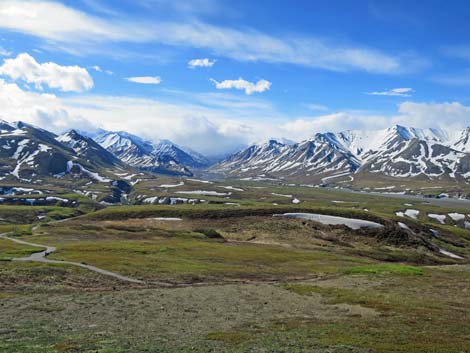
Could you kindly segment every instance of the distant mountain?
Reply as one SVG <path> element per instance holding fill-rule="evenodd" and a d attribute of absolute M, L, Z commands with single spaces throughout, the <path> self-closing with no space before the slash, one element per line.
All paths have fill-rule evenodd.
<path fill-rule="evenodd" d="M 452 147 L 458 151 L 470 153 L 470 127 L 467 127 L 467 128 L 461 131 L 457 134 L 455 139 L 454 142 L 451 147 Z"/>
<path fill-rule="evenodd" d="M 327 182 L 337 177 L 351 176 L 355 174 L 373 174 L 375 178 L 382 176 L 401 178 L 444 179 L 461 181 L 470 179 L 470 129 L 468 128 L 456 134 L 437 129 L 418 129 L 397 125 L 387 129 L 376 131 L 363 131 L 351 130 L 338 133 L 319 133 L 307 140 L 291 145 L 272 140 L 268 142 L 251 146 L 231 156 L 211 167 L 211 172 L 222 173 L 232 177 L 254 177 L 265 176 L 278 178 Z"/>
<path fill-rule="evenodd" d="M 57 137 L 56 140 L 70 147 L 76 154 L 78 156 L 84 159 L 89 163 L 99 166 L 106 166 L 113 165 L 122 167 L 124 164 L 112 154 L 92 139 L 79 133 L 75 130 L 71 130 L 66 133 Z"/>
<path fill-rule="evenodd" d="M 156 143 L 152 143 L 134 135 L 124 132 L 112 132 L 106 131 L 94 137 L 95 141 L 123 162 L 127 164 L 145 171 L 174 175 L 181 175 L 192 176 L 191 168 L 201 168 L 208 165 L 208 161 L 202 156 L 189 150 L 185 150 L 168 140 L 161 140 Z"/>
<path fill-rule="evenodd" d="M 101 172 L 106 168 L 110 170 L 116 168 L 122 169 L 124 165 L 105 150 L 91 140 L 72 131 L 65 135 L 59 136 L 47 131 L 22 122 L 10 123 L 0 120 L 0 180 L 6 179 L 21 180 L 31 180 L 46 177 L 61 177 L 69 174 L 80 175 L 84 177 L 102 182 L 112 181 Z"/>
<path fill-rule="evenodd" d="M 195 170 L 210 174 L 221 174 L 233 178 L 272 178 L 313 183 L 329 183 L 333 181 L 390 178 L 425 180 L 446 180 L 469 183 L 470 179 L 470 127 L 459 131 L 450 131 L 435 129 L 418 129 L 397 125 L 386 129 L 374 131 L 350 130 L 337 133 L 317 133 L 307 140 L 297 143 L 273 139 L 249 146 L 206 169 L 210 163 L 207 158 L 185 147 L 181 147 L 167 140 L 161 140 L 153 143 L 126 132 L 99 131 L 93 134 L 72 130 L 59 136 L 47 131 L 22 122 L 12 123 L 0 120 L 0 180 L 37 180 L 44 177 L 61 178 L 67 176 L 82 177 L 99 182 L 113 182 L 135 173 L 136 168 L 142 171 L 171 175 L 192 176 Z"/>

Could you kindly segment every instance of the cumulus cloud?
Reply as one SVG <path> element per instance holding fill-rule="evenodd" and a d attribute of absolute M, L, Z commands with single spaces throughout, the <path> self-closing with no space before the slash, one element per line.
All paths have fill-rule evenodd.
<path fill-rule="evenodd" d="M 226 80 L 219 82 L 213 79 L 209 80 L 214 83 L 217 89 L 231 89 L 244 90 L 247 95 L 251 95 L 253 93 L 261 93 L 265 91 L 270 89 L 271 85 L 269 81 L 262 79 L 254 83 L 247 81 L 242 78 L 237 79 L 239 80 Z"/>
<path fill-rule="evenodd" d="M 350 113 L 339 112 L 336 113 L 312 117 L 299 118 L 285 123 L 280 126 L 281 135 L 298 141 L 309 138 L 318 132 L 336 132 L 351 129 L 373 130 L 387 127 L 391 119 L 384 116 L 362 114 L 358 115 Z"/>
<path fill-rule="evenodd" d="M 24 121 L 47 129 L 54 132 L 59 133 L 68 128 L 73 127 L 85 130 L 92 130 L 96 129 L 96 125 L 92 122 L 84 118 L 79 115 L 70 113 L 64 106 L 60 98 L 52 94 L 31 92 L 22 90 L 16 83 L 8 83 L 4 80 L 0 79 L 0 105 L 2 109 L 0 114 L 2 118 L 12 121 Z"/>
<path fill-rule="evenodd" d="M 359 70 L 374 73 L 393 73 L 416 70 L 425 65 L 425 60 L 411 55 L 389 54 L 377 49 L 370 48 L 357 44 L 344 44 L 311 36 L 281 35 L 274 36 L 249 28 L 238 29 L 233 27 L 212 25 L 199 20 L 187 20 L 183 22 L 159 21 L 147 22 L 137 18 L 131 19 L 127 16 L 97 17 L 59 3 L 48 1 L 2 0 L 0 4 L 0 28 L 17 31 L 45 39 L 49 45 L 53 45 L 57 48 L 78 54 L 92 47 L 94 51 L 103 49 L 102 43 L 109 42 L 158 43 L 166 45 L 208 49 L 215 54 L 241 61 L 258 62 L 285 63 L 337 71 Z M 77 53 L 76 48 L 78 42 L 82 51 Z"/>
<path fill-rule="evenodd" d="M 297 140 L 305 139 L 313 135 L 317 132 L 336 132 L 350 129 L 355 130 L 375 130 L 387 128 L 396 124 L 413 127 L 422 128 L 441 128 L 450 132 L 459 130 L 470 125 L 470 106 L 466 106 L 458 102 L 429 103 L 404 102 L 398 105 L 398 110 L 394 115 L 388 116 L 373 114 L 346 112 L 342 112 L 312 117 L 305 117 L 292 120 L 280 125 L 280 136 L 284 136 Z"/>
<path fill-rule="evenodd" d="M 192 69 L 196 68 L 197 67 L 212 67 L 215 63 L 216 62 L 215 60 L 211 60 L 207 58 L 202 58 L 204 59 L 193 59 L 188 62 L 188 67 Z"/>
<path fill-rule="evenodd" d="M 160 77 L 158 76 L 141 76 L 137 77 L 130 77 L 126 78 L 127 81 L 135 83 L 144 84 L 152 84 L 156 85 L 161 83 L 162 81 Z"/>
<path fill-rule="evenodd" d="M 285 137 L 295 141 L 299 141 L 313 136 L 316 132 L 339 131 L 350 129 L 373 130 L 387 128 L 394 124 L 400 124 L 421 128 L 440 127 L 455 131 L 468 125 L 470 120 L 470 107 L 457 102 L 429 103 L 404 102 L 399 105 L 397 112 L 389 116 L 380 115 L 364 112 L 340 112 L 315 116 L 286 116 L 260 98 L 256 97 L 218 92 L 197 94 L 191 99 L 185 96 L 172 96 L 169 100 L 119 96 L 77 95 L 62 97 L 47 93 L 26 91 L 16 84 L 0 79 L 0 117 L 10 121 L 22 120 L 58 133 L 68 128 L 79 128 L 85 130 L 93 130 L 99 127 L 110 130 L 124 130 L 151 140 L 166 138 L 182 145 L 190 147 L 201 153 L 213 155 L 235 150 L 242 145 L 274 136 Z"/>
<path fill-rule="evenodd" d="M 42 89 L 43 85 L 63 91 L 70 91 L 79 92 L 91 89 L 93 86 L 93 80 L 86 69 L 76 66 L 63 66 L 50 62 L 40 64 L 30 55 L 26 53 L 21 53 L 16 58 L 6 59 L 0 69 L 0 75 L 6 76 L 14 80 L 21 80 L 35 85 L 37 89 Z"/>
<path fill-rule="evenodd" d="M 412 96 L 410 95 L 415 91 L 411 88 L 395 88 L 390 90 L 380 91 L 366 92 L 365 94 L 369 95 L 388 96 L 408 97 Z"/>
<path fill-rule="evenodd" d="M 421 127 L 437 127 L 445 129 L 458 129 L 464 127 L 470 126 L 470 106 L 466 106 L 458 102 L 430 103 L 404 102 L 399 105 L 399 115 L 393 118 L 393 123 L 399 123 L 410 126 Z"/>

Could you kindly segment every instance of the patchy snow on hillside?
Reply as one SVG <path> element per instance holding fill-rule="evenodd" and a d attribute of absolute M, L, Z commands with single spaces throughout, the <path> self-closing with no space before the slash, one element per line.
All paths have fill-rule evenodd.
<path fill-rule="evenodd" d="M 442 224 L 445 224 L 446 215 L 434 214 L 430 213 L 429 215 L 428 213 L 428 217 L 436 220 Z"/>
<path fill-rule="evenodd" d="M 455 221 L 458 222 L 465 219 L 465 215 L 463 214 L 458 213 L 454 212 L 455 213 L 450 213 L 448 214 L 450 218 L 451 218 Z"/>
<path fill-rule="evenodd" d="M 186 185 L 185 184 L 184 182 L 180 182 L 176 184 L 163 184 L 158 186 L 158 187 L 163 188 L 174 188 L 182 186 Z"/>
<path fill-rule="evenodd" d="M 383 225 L 378 223 L 359 219 L 348 218 L 335 216 L 326 215 L 311 213 L 285 213 L 273 216 L 279 217 L 298 218 L 303 219 L 310 220 L 324 224 L 329 225 L 344 225 L 352 229 L 356 230 L 363 227 L 372 228 L 380 228 L 384 227 Z"/>
<path fill-rule="evenodd" d="M 216 196 L 229 196 L 232 194 L 231 192 L 227 193 L 219 192 L 215 191 L 199 190 L 193 190 L 189 191 L 178 191 L 175 193 L 182 194 L 192 194 L 197 195 Z"/>

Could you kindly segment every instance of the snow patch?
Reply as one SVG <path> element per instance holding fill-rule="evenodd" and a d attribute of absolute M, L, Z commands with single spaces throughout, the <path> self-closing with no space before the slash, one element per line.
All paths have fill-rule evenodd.
<path fill-rule="evenodd" d="M 450 213 L 448 214 L 450 218 L 451 218 L 456 222 L 460 221 L 465 219 L 465 215 L 463 214 L 458 213 L 454 212 L 455 213 Z"/>
<path fill-rule="evenodd" d="M 161 188 L 174 188 L 179 187 L 185 185 L 184 182 L 181 182 L 177 184 L 164 184 L 158 186 Z"/>
<path fill-rule="evenodd" d="M 436 220 L 442 224 L 445 224 L 446 215 L 434 214 L 428 214 L 428 217 Z"/>
<path fill-rule="evenodd" d="M 232 192 L 226 193 L 214 191 L 200 190 L 193 190 L 191 191 L 178 191 L 175 193 L 184 194 L 193 194 L 198 195 L 217 196 L 230 196 Z"/>
<path fill-rule="evenodd" d="M 443 249 L 439 249 L 439 252 L 442 254 L 455 259 L 462 259 L 464 258 L 460 256 L 448 251 Z"/>
<path fill-rule="evenodd" d="M 378 223 L 359 219 L 348 218 L 335 216 L 325 215 L 310 213 L 285 213 L 283 214 L 273 216 L 281 216 L 291 218 L 297 218 L 310 220 L 324 224 L 329 225 L 344 225 L 354 230 L 364 227 L 371 228 L 380 228 L 384 227 L 383 225 Z"/>

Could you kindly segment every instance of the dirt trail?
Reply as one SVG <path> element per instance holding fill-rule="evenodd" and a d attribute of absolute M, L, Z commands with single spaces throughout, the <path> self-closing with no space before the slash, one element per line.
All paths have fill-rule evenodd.
<path fill-rule="evenodd" d="M 12 261 L 34 262 L 38 262 L 56 264 L 64 264 L 81 267 L 104 275 L 113 277 L 120 280 L 128 282 L 135 283 L 143 284 L 143 281 L 124 276 L 113 272 L 102 269 L 97 267 L 76 262 L 57 260 L 52 260 L 45 258 L 49 255 L 57 250 L 55 247 L 48 246 L 24 241 L 19 239 L 12 238 L 7 236 L 8 232 L 3 234 L 0 234 L 0 238 L 11 241 L 21 244 L 45 249 L 45 250 L 34 253 L 27 257 L 19 258 L 13 258 Z"/>

